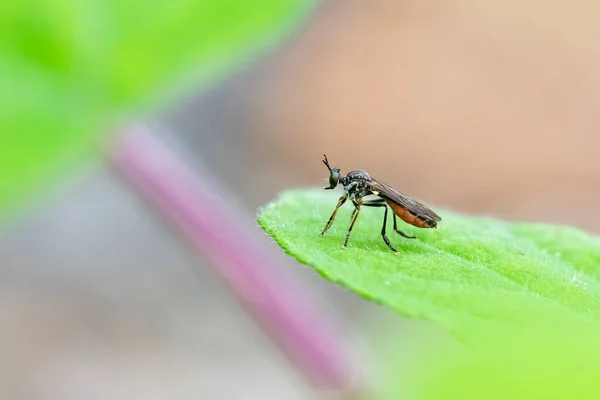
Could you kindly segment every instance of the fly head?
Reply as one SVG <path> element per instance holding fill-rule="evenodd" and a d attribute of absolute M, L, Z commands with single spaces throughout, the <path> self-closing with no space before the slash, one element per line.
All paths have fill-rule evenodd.
<path fill-rule="evenodd" d="M 324 155 L 324 160 L 322 160 L 322 161 L 328 169 L 330 173 L 329 180 L 329 187 L 325 187 L 326 190 L 333 189 L 337 186 L 340 180 L 340 169 L 338 168 L 331 168 L 328 162 L 326 155 Z"/>

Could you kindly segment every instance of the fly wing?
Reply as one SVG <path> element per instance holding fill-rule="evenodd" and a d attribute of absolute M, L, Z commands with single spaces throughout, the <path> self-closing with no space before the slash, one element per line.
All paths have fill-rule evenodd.
<path fill-rule="evenodd" d="M 441 217 L 429 208 L 418 201 L 400 193 L 390 186 L 382 182 L 372 179 L 372 181 L 368 184 L 372 192 L 377 192 L 378 196 L 385 198 L 397 203 L 403 207 L 404 207 L 414 214 L 424 219 L 430 219 L 437 222 L 441 221 Z"/>

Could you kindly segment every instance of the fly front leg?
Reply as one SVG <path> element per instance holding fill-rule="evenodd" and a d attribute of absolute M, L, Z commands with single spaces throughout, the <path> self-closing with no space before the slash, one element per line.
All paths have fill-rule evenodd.
<path fill-rule="evenodd" d="M 414 236 L 411 236 L 401 231 L 397 228 L 397 223 L 396 216 L 394 213 L 393 218 L 394 228 L 395 232 L 408 239 L 415 239 L 418 237 Z"/>
<path fill-rule="evenodd" d="M 378 199 L 379 200 L 374 200 L 362 203 L 364 206 L 377 207 L 385 207 L 383 223 L 381 233 L 382 238 L 389 249 L 396 253 L 397 251 L 391 244 L 389 239 L 386 234 L 386 227 L 388 211 L 388 207 L 384 200 Z"/>
<path fill-rule="evenodd" d="M 326 225 L 321 234 L 321 236 L 324 236 L 325 234 L 329 229 L 334 221 L 336 215 L 340 207 L 347 201 L 347 197 L 345 196 L 341 196 L 343 197 L 340 197 L 337 205 L 335 209 L 329 219 Z"/>
<path fill-rule="evenodd" d="M 347 247 L 348 242 L 350 234 L 357 219 L 360 212 L 360 204 L 353 200 L 352 201 L 355 208 L 351 216 L 351 223 L 347 232 L 347 233 L 343 247 Z"/>

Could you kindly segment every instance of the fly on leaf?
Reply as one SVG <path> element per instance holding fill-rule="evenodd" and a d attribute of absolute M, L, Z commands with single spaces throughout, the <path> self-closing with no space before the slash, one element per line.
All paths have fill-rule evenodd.
<path fill-rule="evenodd" d="M 373 178 L 366 172 L 362 170 L 355 170 L 350 172 L 345 176 L 341 176 L 339 168 L 331 168 L 325 154 L 323 162 L 330 172 L 328 190 L 333 189 L 340 183 L 343 187 L 343 195 L 339 198 L 338 203 L 321 234 L 323 237 L 331 226 L 340 207 L 350 198 L 355 208 L 351 217 L 351 222 L 343 246 L 347 246 L 350 234 L 361 210 L 361 206 L 376 207 L 381 207 L 385 208 L 381 235 L 388 248 L 397 253 L 396 249 L 392 246 L 389 239 L 386 235 L 386 226 L 388 211 L 388 207 L 392 209 L 393 215 L 393 227 L 394 231 L 405 238 L 412 239 L 416 238 L 405 233 L 398 229 L 396 217 L 401 218 L 404 222 L 420 228 L 436 228 L 438 223 L 442 219 L 436 213 L 418 201 L 400 193 L 388 185 Z M 363 200 L 364 197 L 373 195 L 378 197 L 371 200 Z"/>

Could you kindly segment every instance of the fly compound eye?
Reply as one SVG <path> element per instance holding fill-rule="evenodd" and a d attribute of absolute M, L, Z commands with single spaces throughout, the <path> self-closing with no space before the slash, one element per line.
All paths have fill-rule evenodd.
<path fill-rule="evenodd" d="M 340 170 L 339 168 L 335 168 L 331 170 L 331 173 L 329 179 L 329 185 L 330 185 L 327 189 L 332 189 L 334 188 L 338 185 L 340 177 Z"/>

